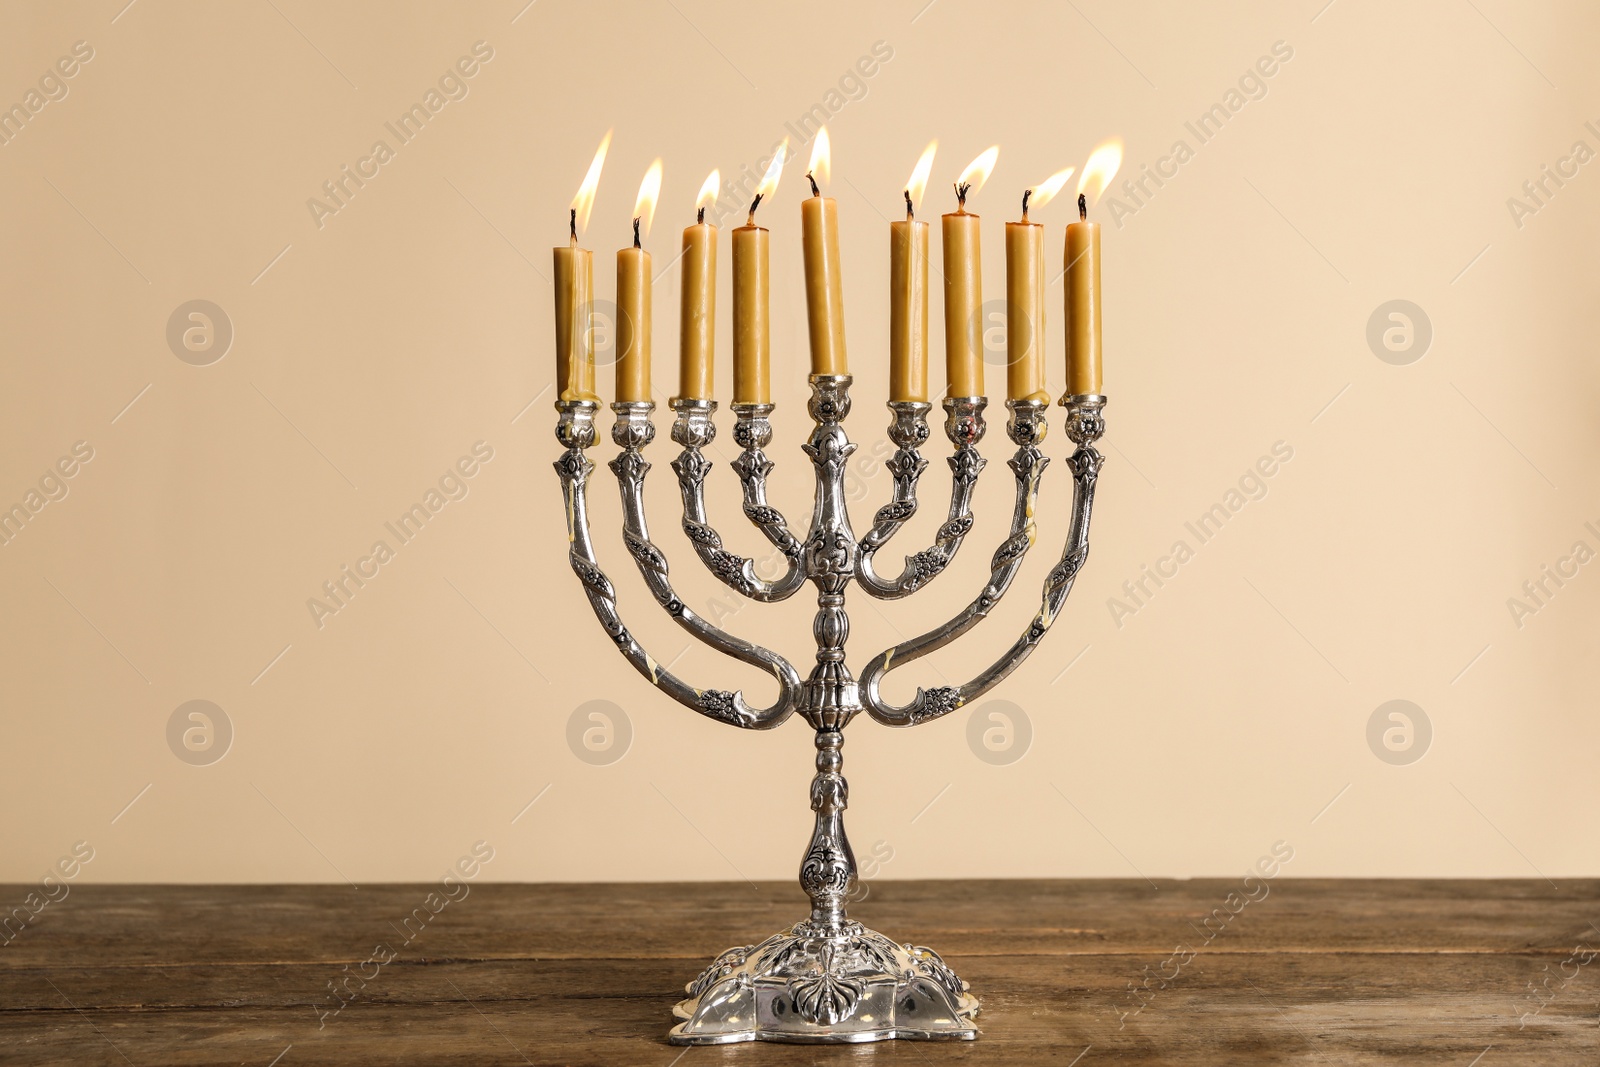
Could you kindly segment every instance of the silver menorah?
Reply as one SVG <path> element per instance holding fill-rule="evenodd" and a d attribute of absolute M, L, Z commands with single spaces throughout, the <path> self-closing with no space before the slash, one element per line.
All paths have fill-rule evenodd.
<path fill-rule="evenodd" d="M 673 463 L 683 501 L 683 529 L 709 571 L 733 589 L 757 603 L 784 601 L 809 580 L 817 588 L 816 664 L 805 679 L 784 657 L 724 631 L 694 613 L 671 587 L 666 558 L 648 534 L 643 499 L 645 448 L 654 438 L 653 402 L 617 402 L 612 437 L 622 451 L 610 464 L 621 489 L 624 543 L 656 600 L 678 624 L 712 648 L 772 673 L 780 685 L 776 702 L 752 708 L 742 693 L 695 687 L 666 671 L 638 642 L 619 617 L 615 591 L 596 561 L 585 506 L 598 401 L 560 400 L 557 436 L 566 451 L 557 462 L 569 528 L 570 561 L 598 618 L 626 659 L 658 689 L 705 716 L 745 729 L 771 729 L 798 710 L 815 730 L 816 772 L 809 791 L 816 822 L 798 877 L 811 903 L 810 917 L 760 943 L 727 949 L 687 986 L 668 1040 L 685 1045 L 747 1041 L 860 1042 L 894 1039 L 974 1039 L 979 1000 L 933 950 L 894 941 L 846 917 L 846 902 L 856 884 L 856 863 L 842 823 L 849 790 L 841 771 L 843 730 L 861 710 L 885 726 L 914 726 L 948 714 L 989 691 L 1023 662 L 1055 621 L 1087 556 L 1091 507 L 1102 458 L 1094 446 L 1103 432 L 1104 395 L 1063 396 L 1067 434 L 1077 447 L 1068 460 L 1074 480 L 1072 509 L 1063 553 L 1044 581 L 1040 611 L 999 660 L 962 686 L 921 688 L 904 707 L 887 703 L 880 690 L 886 675 L 950 643 L 976 626 L 1004 596 L 1035 539 L 1035 507 L 1045 466 L 1046 400 L 1010 400 L 1007 433 L 1014 444 L 1015 506 L 1009 533 L 992 557 L 988 582 L 966 608 L 943 625 L 882 652 L 868 663 L 858 683 L 845 664 L 845 593 L 853 579 L 877 599 L 905 598 L 947 568 L 973 525 L 972 494 L 985 462 L 976 447 L 985 435 L 985 396 L 949 397 L 944 402 L 953 483 L 948 514 L 931 547 L 907 556 L 899 576 L 887 579 L 875 571 L 874 556 L 917 510 L 917 485 L 927 463 L 919 450 L 929 437 L 928 402 L 890 401 L 893 493 L 862 538 L 853 533 L 844 496 L 845 464 L 855 448 L 842 425 L 850 410 L 849 375 L 812 375 L 809 414 L 816 424 L 803 448 L 816 470 L 814 509 L 806 537 L 800 540 L 766 497 L 773 404 L 734 404 L 734 439 L 743 452 L 731 465 L 742 482 L 743 511 L 787 561 L 783 573 L 768 582 L 757 575 L 755 562 L 728 551 L 706 517 L 704 482 L 712 464 L 701 452 L 714 438 L 715 400 L 677 399 L 672 437 L 683 449 Z"/>

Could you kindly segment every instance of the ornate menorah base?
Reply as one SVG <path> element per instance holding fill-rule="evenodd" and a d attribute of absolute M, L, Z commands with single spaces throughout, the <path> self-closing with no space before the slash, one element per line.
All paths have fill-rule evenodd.
<path fill-rule="evenodd" d="M 677 1005 L 673 1013 L 684 1021 L 670 1031 L 668 1040 L 681 1046 L 763 1040 L 796 1043 L 861 1043 L 895 1039 L 972 1040 L 979 1034 L 973 1022 L 980 1003 L 937 954 L 926 948 L 896 942 L 851 920 L 833 931 L 803 922 L 754 946 L 735 947 L 724 952 L 685 989 L 691 996 Z"/>

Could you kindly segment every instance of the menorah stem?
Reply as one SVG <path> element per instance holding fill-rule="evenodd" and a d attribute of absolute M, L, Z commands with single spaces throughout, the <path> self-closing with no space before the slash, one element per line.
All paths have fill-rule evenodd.
<path fill-rule="evenodd" d="M 850 630 L 844 594 L 853 576 L 859 548 L 852 531 L 843 494 L 844 464 L 854 449 L 841 425 L 849 410 L 849 376 L 816 376 L 812 378 L 814 394 L 809 410 L 816 424 L 806 448 L 817 473 L 816 505 L 805 551 L 806 569 L 818 592 L 813 631 L 817 647 L 816 665 L 806 684 L 803 712 L 816 730 L 816 773 L 811 786 L 811 806 L 816 816 L 811 842 L 801 866 L 800 881 L 812 904 L 809 930 L 817 936 L 837 936 L 845 930 L 847 897 L 855 885 L 856 865 L 842 822 L 849 789 L 841 773 L 843 729 L 861 709 L 858 687 L 845 662 L 845 644 Z"/>
<path fill-rule="evenodd" d="M 816 666 L 805 684 L 802 712 L 817 730 L 840 730 L 861 710 L 858 687 L 845 662 L 845 643 L 850 629 L 843 596 L 854 574 L 859 547 L 851 528 L 844 493 L 845 464 L 855 449 L 841 424 L 849 411 L 849 375 L 812 375 L 813 396 L 808 408 L 816 424 L 804 449 L 812 461 L 816 475 L 815 507 L 803 554 L 806 573 L 818 590 L 818 609 L 812 628 L 817 645 Z"/>
<path fill-rule="evenodd" d="M 811 806 L 816 816 L 812 838 L 800 870 L 800 882 L 811 901 L 810 932 L 819 935 L 836 935 L 843 932 L 847 920 L 846 902 L 856 883 L 856 862 L 844 828 L 843 813 L 848 805 L 848 785 L 841 772 L 843 735 L 840 730 L 824 729 L 816 733 L 816 773 L 811 785 Z"/>

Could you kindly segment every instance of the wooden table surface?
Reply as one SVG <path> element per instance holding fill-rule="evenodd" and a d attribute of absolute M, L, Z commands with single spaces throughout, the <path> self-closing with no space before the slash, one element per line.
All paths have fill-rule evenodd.
<path fill-rule="evenodd" d="M 852 914 L 894 938 L 935 947 L 984 1000 L 977 1043 L 676 1048 L 663 1040 L 682 987 L 718 951 L 783 929 L 803 913 L 793 884 L 470 885 L 467 896 L 443 905 L 427 924 L 401 924 L 438 886 L 74 886 L 0 947 L 0 1062 L 8 1064 L 563 1064 L 696 1067 L 709 1064 L 1215 1064 L 1600 1065 L 1600 881 L 1293 880 L 1280 877 L 1231 915 L 1224 906 L 1238 881 L 878 881 Z M 3 886 L 0 900 L 19 905 L 37 887 Z M 350 975 L 355 997 L 342 1005 L 329 990 Z"/>

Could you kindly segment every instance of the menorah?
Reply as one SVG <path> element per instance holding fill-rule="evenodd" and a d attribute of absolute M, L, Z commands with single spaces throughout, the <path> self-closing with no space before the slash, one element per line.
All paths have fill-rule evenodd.
<path fill-rule="evenodd" d="M 677 623 L 711 648 L 772 673 L 780 684 L 776 702 L 752 708 L 742 692 L 696 687 L 670 673 L 644 649 L 620 619 L 615 590 L 596 560 L 585 506 L 598 400 L 559 400 L 557 436 L 566 451 L 556 463 L 567 513 L 571 563 L 601 624 L 630 663 L 654 686 L 701 715 L 744 729 L 773 729 L 798 710 L 815 731 L 816 771 L 809 790 L 815 825 L 798 876 L 811 905 L 810 917 L 757 944 L 729 948 L 688 985 L 668 1040 L 685 1045 L 744 1041 L 861 1042 L 895 1039 L 974 1039 L 979 1000 L 933 950 L 888 938 L 847 917 L 846 903 L 856 884 L 856 863 L 842 822 L 849 791 L 841 771 L 843 730 L 861 710 L 886 726 L 913 726 L 945 716 L 989 691 L 1027 659 L 1056 619 L 1086 558 L 1106 399 L 1098 393 L 1065 395 L 1066 433 L 1077 447 L 1068 460 L 1075 484 L 1064 550 L 1044 581 L 1040 610 L 1000 659 L 962 686 L 921 687 L 903 707 L 887 702 L 881 689 L 885 675 L 941 648 L 976 627 L 1004 596 L 1036 538 L 1036 505 L 1047 458 L 1040 448 L 1047 429 L 1045 398 L 1007 400 L 1017 494 L 1009 533 L 991 558 L 989 579 L 973 601 L 946 623 L 874 656 L 857 682 L 845 662 L 845 593 L 853 579 L 872 597 L 895 600 L 921 589 L 949 566 L 973 525 L 972 495 L 985 461 L 976 448 L 985 435 L 985 396 L 954 396 L 944 399 L 952 484 L 948 516 L 929 547 L 907 556 L 898 577 L 884 577 L 875 568 L 876 554 L 917 511 L 917 484 L 928 463 L 919 451 L 929 438 L 930 402 L 890 400 L 893 493 L 860 539 L 853 532 L 845 499 L 845 466 L 854 449 L 842 424 L 850 412 L 850 375 L 811 374 L 808 410 L 815 424 L 803 448 L 815 470 L 814 511 L 803 540 L 766 499 L 773 404 L 734 403 L 734 439 L 743 451 L 731 465 L 741 481 L 743 511 L 787 562 L 771 581 L 758 576 L 755 562 L 729 551 L 707 520 L 704 483 L 712 464 L 702 451 L 714 438 L 715 400 L 675 399 L 672 438 L 683 449 L 673 463 L 683 502 L 682 526 L 699 558 L 720 581 L 755 602 L 782 602 L 810 581 L 817 589 L 816 664 L 805 678 L 779 654 L 726 632 L 693 612 L 671 586 L 666 557 L 648 534 L 643 498 L 654 401 L 616 401 L 612 438 L 622 451 L 609 463 L 620 485 L 624 543 L 655 599 Z"/>

